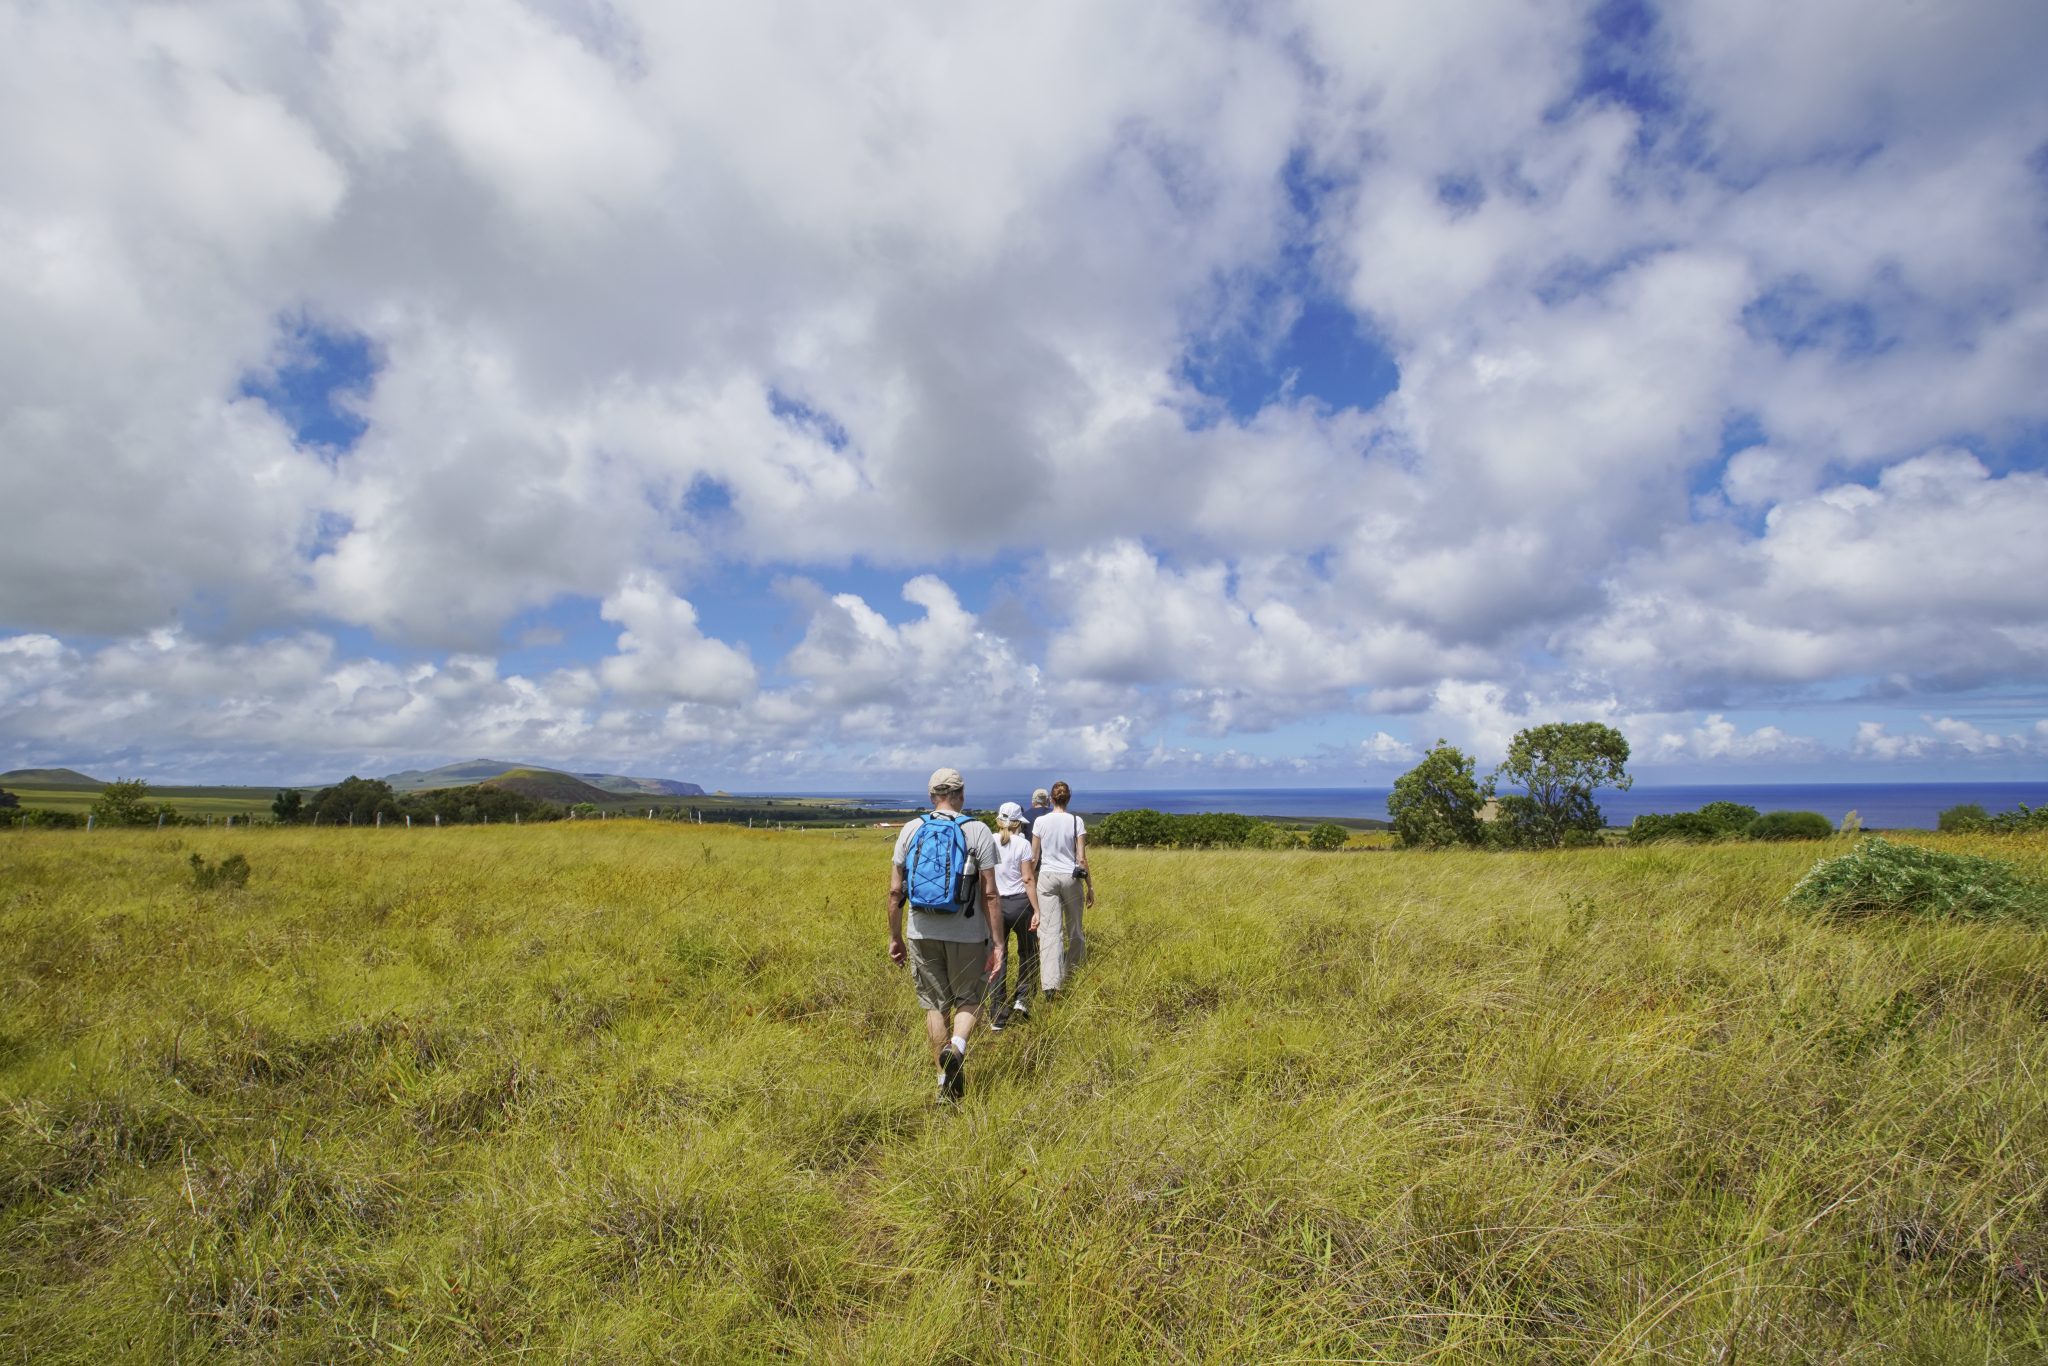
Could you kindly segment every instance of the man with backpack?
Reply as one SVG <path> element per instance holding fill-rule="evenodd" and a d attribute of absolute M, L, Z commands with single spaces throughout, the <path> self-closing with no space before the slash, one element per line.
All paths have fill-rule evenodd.
<path fill-rule="evenodd" d="M 939 768 L 929 779 L 932 814 L 907 822 L 897 840 L 892 859 L 888 917 L 891 961 L 911 964 L 938 1070 L 938 1101 L 945 1105 L 964 1095 L 964 1066 L 967 1044 L 991 981 L 1003 970 L 1003 936 L 994 872 L 999 860 L 994 838 L 985 825 L 964 815 L 964 780 L 955 768 Z"/>

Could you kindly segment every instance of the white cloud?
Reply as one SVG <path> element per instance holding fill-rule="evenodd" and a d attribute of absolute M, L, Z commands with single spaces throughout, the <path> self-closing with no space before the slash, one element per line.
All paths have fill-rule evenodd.
<path fill-rule="evenodd" d="M 1741 732 L 1689 709 L 1760 690 L 1880 676 L 1929 693 L 2042 678 L 2045 478 L 1974 455 L 2048 423 L 2048 189 L 2038 4 L 1665 5 L 1638 62 L 1662 109 L 1578 91 L 1593 20 L 1584 4 L 1465 1 L 1409 11 L 1313 1 L 1243 13 L 1108 0 L 1002 5 L 361 3 L 319 13 L 254 4 L 0 4 L 0 430 L 17 524 L 0 547 L 0 621 L 11 631 L 8 736 L 18 743 L 367 749 L 665 745 L 774 767 L 918 765 L 939 746 L 989 762 L 1153 763 L 1170 725 L 1221 738 L 1381 706 L 1495 749 L 1530 718 L 1635 718 L 1671 762 L 1792 762 L 1808 752 L 1780 726 Z M 1193 387 L 1190 354 L 1262 336 L 1311 288 L 1346 299 L 1399 364 L 1400 388 L 1370 412 L 1285 394 L 1242 420 Z M 698 607 L 668 589 L 727 563 L 825 579 L 849 562 L 902 567 L 921 617 L 897 625 L 856 596 L 800 588 L 807 632 L 778 669 L 698 630 Z M 300 323 L 367 338 L 382 368 L 353 406 L 369 427 L 346 455 L 309 448 L 244 386 Z M 487 654 L 519 614 L 569 595 L 601 602 L 621 647 L 542 681 L 500 676 Z M 1043 656 L 975 619 L 929 568 L 1002 556 L 1042 568 Z M 334 658 L 335 622 L 429 651 L 433 666 Z M 2010 737 L 1957 737 L 1871 737 L 1868 754 L 2011 754 Z M 1759 438 L 1720 465 L 1729 429 Z"/>

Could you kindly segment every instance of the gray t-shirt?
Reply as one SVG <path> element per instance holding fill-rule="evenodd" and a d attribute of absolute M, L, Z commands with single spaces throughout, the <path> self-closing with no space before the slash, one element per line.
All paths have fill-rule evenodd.
<path fill-rule="evenodd" d="M 999 862 L 994 836 L 982 822 L 970 817 L 960 822 L 968 853 L 968 871 L 977 875 L 973 915 L 929 913 L 908 907 L 905 938 L 964 943 L 984 943 L 989 939 L 985 906 L 980 892 L 978 875 L 981 870 L 994 868 Z M 905 824 L 895 845 L 892 861 L 897 867 L 903 867 L 911 844 L 924 822 L 922 817 Z"/>

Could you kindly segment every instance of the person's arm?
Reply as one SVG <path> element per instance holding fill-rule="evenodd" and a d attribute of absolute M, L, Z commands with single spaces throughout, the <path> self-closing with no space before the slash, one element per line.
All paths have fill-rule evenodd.
<path fill-rule="evenodd" d="M 1042 845 L 1039 837 L 1033 832 L 1030 864 L 1032 871 L 1028 882 L 1033 910 L 1033 915 L 1030 927 L 1034 933 L 1038 932 L 1041 911 L 1036 886 L 1036 871 L 1042 859 Z"/>
<path fill-rule="evenodd" d="M 1086 856 L 1085 833 L 1080 830 L 1078 821 L 1075 835 L 1076 867 L 1089 876 L 1083 876 L 1085 907 L 1092 908 L 1095 902 L 1095 893 L 1091 870 L 1087 868 Z"/>
<path fill-rule="evenodd" d="M 901 964 L 907 959 L 907 950 L 903 936 L 904 907 L 907 895 L 904 880 L 903 866 L 892 863 L 888 903 L 889 957 L 893 963 Z"/>
<path fill-rule="evenodd" d="M 996 891 L 994 870 L 990 868 L 983 868 L 980 873 L 981 884 L 991 944 L 991 949 L 985 969 L 988 980 L 993 981 L 1003 969 L 1005 935 L 1003 931 L 999 897 Z"/>

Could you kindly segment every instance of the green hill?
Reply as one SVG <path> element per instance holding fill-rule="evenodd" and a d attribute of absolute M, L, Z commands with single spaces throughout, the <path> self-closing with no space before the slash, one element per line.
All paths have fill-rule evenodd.
<path fill-rule="evenodd" d="M 509 770 L 478 785 L 513 791 L 527 797 L 566 806 L 584 802 L 599 803 L 617 800 L 615 795 L 585 783 L 567 774 L 545 769 L 523 768 Z"/>
<path fill-rule="evenodd" d="M 0 785 L 17 786 L 75 787 L 80 786 L 105 787 L 105 782 L 68 768 L 31 768 L 12 770 L 0 775 Z"/>

